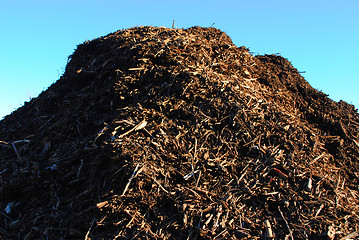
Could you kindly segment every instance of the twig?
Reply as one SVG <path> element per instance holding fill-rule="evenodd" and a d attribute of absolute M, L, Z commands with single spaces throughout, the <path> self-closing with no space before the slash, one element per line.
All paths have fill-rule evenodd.
<path fill-rule="evenodd" d="M 316 218 L 320 213 L 323 208 L 324 208 L 324 204 L 322 204 L 317 211 L 315 215 Z"/>
<path fill-rule="evenodd" d="M 15 143 L 27 142 L 27 143 L 31 141 L 29 140 L 25 140 L 27 139 L 23 140 L 17 140 L 12 143 L 16 144 Z"/>
<path fill-rule="evenodd" d="M 275 236 L 272 230 L 271 225 L 269 220 L 268 219 L 264 221 L 264 223 L 266 230 L 266 234 L 268 238 L 273 239 Z"/>
<path fill-rule="evenodd" d="M 19 153 L 18 152 L 18 151 L 14 143 L 11 143 L 12 146 L 16 154 L 19 161 L 22 161 L 22 159 Z"/>
<path fill-rule="evenodd" d="M 220 236 L 224 234 L 229 230 L 225 229 L 224 230 L 215 236 L 214 239 L 218 239 L 219 237 Z"/>
<path fill-rule="evenodd" d="M 103 135 L 108 128 L 108 126 L 105 126 L 97 135 L 94 141 L 93 142 L 93 146 L 97 147 L 97 145 L 95 143 L 100 136 Z"/>
<path fill-rule="evenodd" d="M 89 240 L 92 238 L 89 238 L 89 235 L 94 223 L 95 219 L 95 217 L 92 222 L 88 231 L 87 232 L 86 237 L 85 235 L 85 240 Z"/>
<path fill-rule="evenodd" d="M 9 147 L 8 145 L 10 144 L 4 141 L 1 141 L 0 139 L 0 146 Z"/>
<path fill-rule="evenodd" d="M 80 174 L 80 172 L 82 168 L 84 163 L 83 159 L 81 159 L 81 163 L 79 167 L 77 172 L 77 176 L 76 177 L 78 178 Z"/>
<path fill-rule="evenodd" d="M 199 171 L 198 177 L 196 183 L 196 185 L 194 186 L 198 187 L 199 182 L 201 175 L 201 171 Z"/>
<path fill-rule="evenodd" d="M 355 231 L 356 232 L 353 232 L 339 239 L 340 240 L 346 240 L 353 239 L 358 236 L 359 236 L 359 233 Z"/>
<path fill-rule="evenodd" d="M 326 155 L 324 152 L 322 154 L 318 156 L 313 160 L 308 164 L 311 165 L 313 164 Z"/>
<path fill-rule="evenodd" d="M 159 183 L 156 179 L 152 177 L 155 183 L 159 185 L 160 188 L 168 194 L 170 193 Z"/>
<path fill-rule="evenodd" d="M 54 118 L 55 115 L 54 115 L 44 123 L 40 128 L 41 129 Z"/>
<path fill-rule="evenodd" d="M 123 190 L 122 196 L 124 196 L 126 192 L 128 189 L 128 188 L 132 181 L 134 177 L 136 177 L 139 172 L 141 171 L 141 168 L 138 172 L 138 169 L 140 164 L 138 163 L 135 168 L 133 173 L 125 187 L 124 192 Z"/>
<path fill-rule="evenodd" d="M 128 131 L 120 135 L 119 138 L 121 138 L 130 133 L 134 131 L 137 131 L 142 129 L 147 125 L 147 121 L 144 120 L 142 121 L 138 124 Z"/>
<path fill-rule="evenodd" d="M 292 232 L 286 219 L 285 219 L 283 214 L 282 211 L 281 211 L 279 206 L 278 205 L 278 209 L 282 217 L 285 222 L 290 234 L 292 240 L 294 240 L 294 238 Z"/>
<path fill-rule="evenodd" d="M 146 68 L 141 67 L 139 68 L 129 68 L 129 71 L 134 71 L 143 70 Z"/>
<path fill-rule="evenodd" d="M 355 143 L 358 148 L 359 148 L 359 142 L 357 142 L 357 141 L 353 139 L 354 144 Z"/>
<path fill-rule="evenodd" d="M 189 173 L 182 177 L 186 180 L 187 180 L 195 174 L 201 170 L 196 170 L 194 171 L 193 171 Z"/>

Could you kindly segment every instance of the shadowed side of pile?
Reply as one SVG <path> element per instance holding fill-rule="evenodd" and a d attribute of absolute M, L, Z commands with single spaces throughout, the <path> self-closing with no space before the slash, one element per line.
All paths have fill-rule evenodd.
<path fill-rule="evenodd" d="M 298 239 L 339 238 L 358 231 L 358 189 L 359 117 L 353 106 L 343 102 L 336 103 L 309 85 L 286 59 L 276 55 L 252 56 L 245 47 L 236 47 L 227 35 L 214 28 L 171 29 L 150 27 L 140 27 L 116 32 L 80 45 L 70 58 L 64 75 L 46 91 L 0 122 L 1 202 L 0 230 L 0 234 L 7 238 L 45 239 L 76 238 L 98 239 L 127 238 L 173 239 L 228 238 L 291 238 Z"/>

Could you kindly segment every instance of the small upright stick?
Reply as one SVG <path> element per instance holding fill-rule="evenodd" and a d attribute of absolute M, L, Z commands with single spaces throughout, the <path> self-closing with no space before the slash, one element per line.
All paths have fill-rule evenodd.
<path fill-rule="evenodd" d="M 282 217 L 285 222 L 290 234 L 292 240 L 294 240 L 294 238 L 292 232 L 286 219 L 285 219 L 283 214 L 282 211 L 281 211 L 279 206 L 278 205 L 278 209 Z"/>
<path fill-rule="evenodd" d="M 11 143 L 14 150 L 16 154 L 19 161 L 22 161 L 22 159 L 14 143 Z"/>
<path fill-rule="evenodd" d="M 172 28 L 175 28 L 175 20 L 173 20 Z"/>
<path fill-rule="evenodd" d="M 88 231 L 87 230 L 87 234 L 85 236 L 85 240 L 91 240 L 91 238 L 89 236 L 91 230 L 93 226 L 95 219 L 93 219 L 93 220 Z"/>
<path fill-rule="evenodd" d="M 138 176 L 137 175 L 141 170 L 142 169 L 138 170 L 140 164 L 138 163 L 135 168 L 133 173 L 125 187 L 124 192 L 123 190 L 122 196 L 124 196 L 134 177 Z"/>

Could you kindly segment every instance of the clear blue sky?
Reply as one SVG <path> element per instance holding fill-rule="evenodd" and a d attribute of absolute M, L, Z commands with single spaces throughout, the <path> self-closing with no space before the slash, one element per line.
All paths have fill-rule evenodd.
<path fill-rule="evenodd" d="M 176 27 L 183 28 L 194 26 L 208 27 L 212 25 L 227 33 L 237 46 L 246 46 L 255 54 L 266 54 L 279 53 L 290 61 L 300 71 L 306 71 L 302 74 L 313 87 L 326 93 L 335 101 L 344 100 L 359 108 L 359 0 L 311 0 L 293 1 L 289 0 L 217 1 L 208 0 L 204 1 L 187 0 L 175 1 L 120 1 L 104 0 L 100 1 L 62 0 L 0 0 L 0 119 L 22 105 L 32 97 L 36 97 L 41 91 L 45 90 L 61 76 L 64 71 L 68 55 L 72 54 L 77 45 L 123 28 L 146 25 L 171 27 L 174 18 Z"/>

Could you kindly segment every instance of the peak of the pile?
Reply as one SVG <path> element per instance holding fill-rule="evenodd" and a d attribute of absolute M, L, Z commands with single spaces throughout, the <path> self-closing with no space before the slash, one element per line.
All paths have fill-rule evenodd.
<path fill-rule="evenodd" d="M 234 45 L 230 37 L 225 33 L 217 28 L 209 27 L 201 27 L 197 26 L 184 29 L 171 28 L 147 26 L 140 27 L 134 27 L 117 31 L 101 37 L 80 44 L 74 53 L 69 59 L 72 59 L 77 52 L 87 51 L 89 46 L 107 45 L 107 47 L 112 47 L 111 44 L 115 44 L 117 48 L 123 45 L 137 45 L 146 42 L 150 42 L 154 45 L 163 45 L 167 46 L 185 44 L 200 44 L 204 47 L 207 47 L 212 44 L 234 46 Z"/>
<path fill-rule="evenodd" d="M 118 31 L 96 39 L 80 44 L 75 51 L 70 57 L 64 74 L 60 81 L 62 85 L 77 85 L 76 91 L 90 84 L 89 81 L 104 81 L 111 82 L 112 80 L 135 71 L 141 75 L 148 73 L 151 68 L 166 68 L 167 71 L 174 73 L 179 71 L 184 72 L 185 69 L 193 69 L 194 66 L 203 73 L 205 69 L 205 65 L 215 68 L 223 68 L 219 65 L 226 65 L 222 58 L 225 54 L 232 54 L 231 59 L 238 58 L 237 61 L 247 59 L 246 61 L 253 61 L 252 57 L 247 49 L 243 47 L 236 47 L 228 35 L 216 28 L 211 28 L 193 27 L 186 29 L 179 29 L 145 26 L 147 27 L 136 27 Z M 202 63 L 199 65 L 195 62 Z M 65 86 L 58 86 L 62 88 Z"/>
<path fill-rule="evenodd" d="M 179 35 L 184 36 L 202 38 L 213 41 L 219 41 L 223 44 L 234 44 L 230 38 L 227 34 L 220 30 L 216 28 L 212 27 L 202 27 L 196 26 L 184 29 L 185 28 L 168 28 L 164 27 L 144 26 L 139 27 L 134 27 L 123 30 L 119 30 L 115 32 L 99 38 L 100 39 L 116 38 L 122 35 L 127 35 L 133 37 L 133 36 L 142 38 L 155 37 L 161 39 L 165 39 L 177 36 Z"/>

